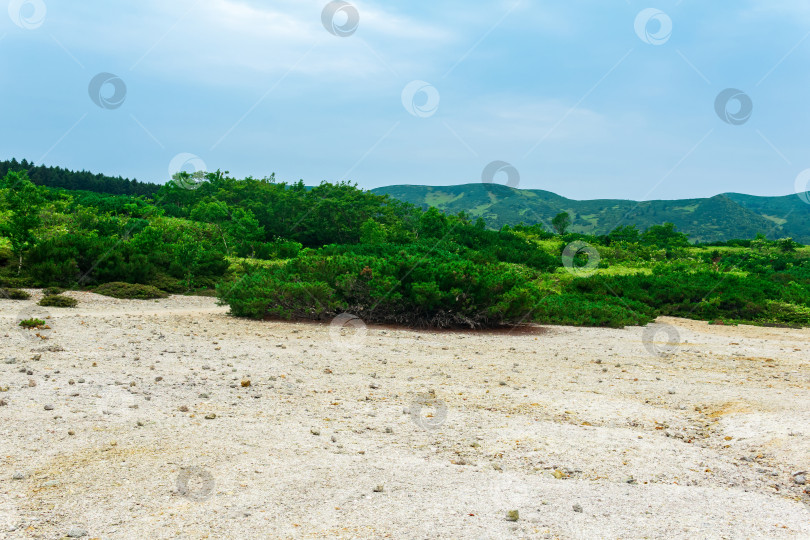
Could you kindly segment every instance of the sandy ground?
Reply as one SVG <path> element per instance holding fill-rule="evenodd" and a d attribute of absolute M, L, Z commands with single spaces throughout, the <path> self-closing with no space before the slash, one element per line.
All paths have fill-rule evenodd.
<path fill-rule="evenodd" d="M 0 538 L 60 538 L 69 535 L 93 538 L 573 538 L 810 538 L 810 486 L 796 484 L 794 473 L 810 470 L 810 330 L 715 326 L 675 319 L 660 319 L 653 327 L 618 330 L 547 327 L 511 333 L 418 332 L 389 328 L 270 322 L 236 320 L 210 298 L 176 297 L 158 301 L 122 301 L 85 293 L 67 293 L 81 300 L 78 309 L 50 309 L 49 329 L 19 330 L 17 320 L 37 315 L 39 292 L 29 302 L 0 301 L 0 530 Z M 506 519 L 512 509 L 520 512 L 517 522 Z"/>

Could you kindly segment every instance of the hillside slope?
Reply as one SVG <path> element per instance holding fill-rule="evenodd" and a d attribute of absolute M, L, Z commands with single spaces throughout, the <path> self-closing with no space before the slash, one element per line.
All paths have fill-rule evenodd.
<path fill-rule="evenodd" d="M 606 234 L 618 226 L 632 224 L 642 228 L 671 221 L 693 241 L 707 242 L 743 238 L 752 238 L 759 232 L 772 239 L 789 236 L 803 243 L 810 243 L 810 207 L 797 196 L 763 197 L 729 193 L 703 199 L 636 201 L 618 199 L 582 200 L 569 199 L 545 190 L 520 190 L 501 185 L 480 183 L 451 186 L 432 186 L 400 185 L 378 188 L 371 191 L 424 207 L 433 206 L 450 213 L 465 211 L 474 218 L 483 217 L 490 227 L 499 228 L 504 225 L 543 223 L 547 225 L 557 213 L 565 211 L 572 216 L 571 232 Z"/>

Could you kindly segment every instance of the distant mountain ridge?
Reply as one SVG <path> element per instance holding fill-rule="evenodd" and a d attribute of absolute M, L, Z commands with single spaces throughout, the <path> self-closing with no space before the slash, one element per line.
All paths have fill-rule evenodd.
<path fill-rule="evenodd" d="M 810 206 L 797 195 L 765 197 L 731 193 L 721 194 L 714 197 L 676 200 L 635 201 L 618 199 L 579 200 L 569 199 L 545 190 L 521 190 L 497 184 L 476 183 L 450 186 L 397 185 L 377 188 L 370 191 L 424 207 L 432 206 L 449 213 L 465 212 L 474 218 L 482 217 L 490 227 L 498 228 L 507 225 L 544 223 L 548 227 L 553 217 L 561 212 L 568 212 L 572 219 L 571 232 L 594 234 L 606 234 L 620 225 L 636 225 L 642 230 L 650 226 L 670 222 L 675 224 L 680 231 L 687 233 L 693 242 L 707 242 L 754 238 L 760 232 L 773 239 L 788 237 L 805 244 L 810 244 Z"/>

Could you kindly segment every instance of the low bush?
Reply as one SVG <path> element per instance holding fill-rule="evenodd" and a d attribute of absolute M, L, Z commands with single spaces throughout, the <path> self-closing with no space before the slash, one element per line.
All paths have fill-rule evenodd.
<path fill-rule="evenodd" d="M 13 288 L 9 289 L 4 288 L 0 290 L 0 300 L 5 298 L 13 300 L 28 300 L 31 295 L 25 291 L 18 289 Z"/>
<path fill-rule="evenodd" d="M 67 296 L 55 295 L 43 297 L 38 303 L 39 306 L 49 307 L 72 308 L 77 306 L 79 302 L 75 299 Z"/>
<path fill-rule="evenodd" d="M 153 286 L 138 284 L 132 284 L 120 282 L 111 282 L 102 285 L 94 289 L 95 293 L 120 299 L 154 299 L 167 298 L 169 294 Z"/>
<path fill-rule="evenodd" d="M 33 319 L 27 319 L 19 321 L 19 326 L 28 329 L 38 328 L 46 326 L 46 322 L 41 319 L 31 318 Z"/>
<path fill-rule="evenodd" d="M 65 290 L 61 288 L 57 287 L 48 287 L 43 290 L 43 294 L 46 296 L 53 296 L 62 294 Z"/>
<path fill-rule="evenodd" d="M 186 292 L 188 288 L 182 284 L 180 280 L 165 274 L 158 273 L 155 277 L 148 282 L 148 284 L 163 291 L 174 294 L 180 294 Z"/>
<path fill-rule="evenodd" d="M 234 284 L 221 284 L 218 289 L 220 301 L 229 305 L 233 315 L 256 318 L 291 318 L 325 319 L 344 312 L 352 313 L 367 322 L 439 327 L 486 327 L 523 322 L 542 298 L 542 292 L 523 271 L 506 264 L 479 265 L 460 256 L 424 243 L 401 246 L 386 244 L 350 246 L 334 246 L 318 251 L 307 250 L 285 264 L 269 268 L 255 269 Z"/>
<path fill-rule="evenodd" d="M 580 295 L 563 293 L 559 295 L 555 294 L 547 297 L 540 302 L 535 312 L 534 321 L 544 324 L 579 326 L 621 328 L 627 326 L 642 326 L 655 319 L 655 311 L 633 302 L 625 303 L 618 298 L 610 297 L 599 299 L 589 299 Z"/>

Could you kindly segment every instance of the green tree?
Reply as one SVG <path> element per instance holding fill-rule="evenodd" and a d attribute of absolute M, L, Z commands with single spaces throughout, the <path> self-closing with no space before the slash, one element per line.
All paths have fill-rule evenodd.
<path fill-rule="evenodd" d="M 10 213 L 9 219 L 0 224 L 0 234 L 8 238 L 12 247 L 12 251 L 18 260 L 18 274 L 22 270 L 23 254 L 38 242 L 34 232 L 41 223 L 40 213 L 44 200 L 40 191 L 29 179 L 26 171 L 20 172 L 9 172 L 0 183 L 2 190 L 2 199 L 4 206 Z"/>
<path fill-rule="evenodd" d="M 635 225 L 625 225 L 616 228 L 607 235 L 611 242 L 624 242 L 631 243 L 638 242 L 640 238 L 640 232 Z"/>
<path fill-rule="evenodd" d="M 431 207 L 420 216 L 418 230 L 420 237 L 425 238 L 442 238 L 446 235 L 448 226 L 447 216 L 443 213 L 434 207 Z"/>
<path fill-rule="evenodd" d="M 570 215 L 566 212 L 561 212 L 555 216 L 552 220 L 552 226 L 559 235 L 564 235 L 571 223 L 571 219 Z"/>
<path fill-rule="evenodd" d="M 364 244 L 384 244 L 387 240 L 387 234 L 384 226 L 373 220 L 371 218 L 362 224 L 360 242 Z"/>
<path fill-rule="evenodd" d="M 664 248 L 679 247 L 684 247 L 689 245 L 688 239 L 688 235 L 678 232 L 673 223 L 665 223 L 662 225 L 655 225 L 648 228 L 642 235 L 642 242 L 649 245 L 653 245 Z"/>

